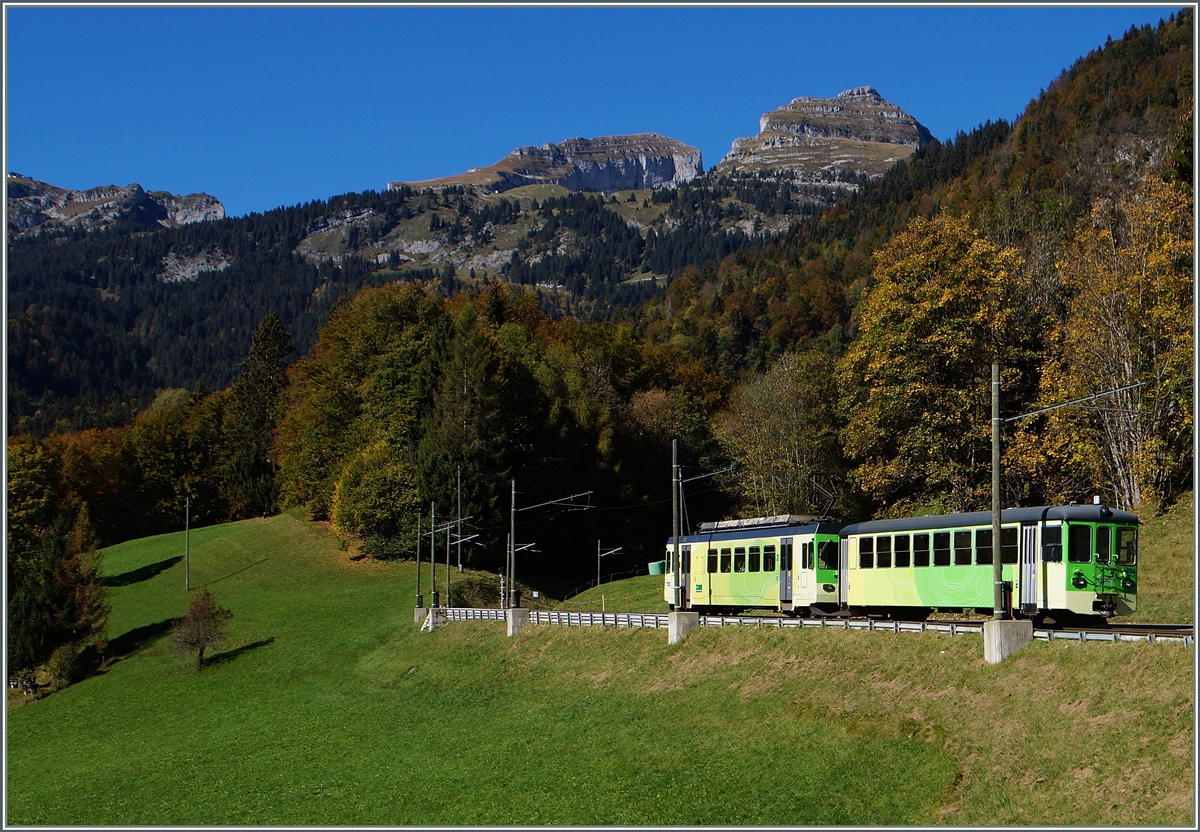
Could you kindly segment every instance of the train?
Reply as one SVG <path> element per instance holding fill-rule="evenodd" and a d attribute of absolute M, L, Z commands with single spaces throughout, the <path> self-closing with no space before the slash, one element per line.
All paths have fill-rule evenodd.
<path fill-rule="evenodd" d="M 775 610 L 792 617 L 861 615 L 900 620 L 923 620 L 935 611 L 994 611 L 994 557 L 1001 558 L 1007 615 L 1039 621 L 1128 615 L 1137 609 L 1138 521 L 1136 515 L 1096 503 L 1002 509 L 998 552 L 993 539 L 992 512 L 986 511 L 845 523 L 830 517 L 783 515 L 702 523 L 697 533 L 679 536 L 679 562 L 676 570 L 674 536 L 667 540 L 664 596 L 671 610 L 732 615 L 749 610 Z"/>

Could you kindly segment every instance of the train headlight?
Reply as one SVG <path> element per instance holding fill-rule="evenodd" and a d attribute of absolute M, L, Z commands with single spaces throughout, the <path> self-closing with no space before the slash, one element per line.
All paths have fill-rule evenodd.
<path fill-rule="evenodd" d="M 1125 577 L 1122 581 L 1122 585 L 1123 589 L 1127 592 L 1132 592 L 1135 588 L 1136 584 L 1131 578 Z"/>
<path fill-rule="evenodd" d="M 827 583 L 822 586 L 823 591 L 827 593 L 831 593 L 835 591 L 836 587 L 832 584 Z"/>
<path fill-rule="evenodd" d="M 1087 579 L 1080 571 L 1076 571 L 1072 579 L 1072 586 L 1078 589 L 1084 589 L 1087 585 Z"/>

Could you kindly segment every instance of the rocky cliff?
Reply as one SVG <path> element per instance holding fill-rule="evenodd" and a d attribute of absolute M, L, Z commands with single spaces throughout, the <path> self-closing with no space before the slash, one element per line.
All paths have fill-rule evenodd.
<path fill-rule="evenodd" d="M 801 181 L 821 183 L 847 183 L 863 174 L 869 177 L 881 176 L 888 167 L 931 141 L 931 133 L 913 117 L 882 97 L 874 87 L 864 86 L 845 91 L 831 98 L 798 97 L 788 104 L 761 117 L 759 135 L 736 139 L 730 151 L 715 169 L 717 175 L 781 175 Z"/>
<path fill-rule="evenodd" d="M 180 196 L 161 191 L 147 192 L 137 183 L 122 187 L 111 185 L 84 190 L 68 190 L 16 173 L 9 173 L 7 179 L 8 233 L 15 235 L 32 232 L 47 227 L 69 227 L 78 226 L 90 229 L 104 228 L 120 221 L 129 221 L 150 227 L 165 226 L 169 227 L 224 218 L 224 206 L 215 198 L 203 193 Z"/>
<path fill-rule="evenodd" d="M 700 150 L 670 138 L 651 133 L 631 135 L 598 137 L 593 139 L 573 138 L 561 142 L 518 148 L 494 165 L 472 169 L 462 175 L 418 182 L 389 182 L 388 189 L 394 189 L 402 185 L 421 187 L 436 187 L 452 185 L 479 185 L 496 193 L 529 184 L 555 184 L 576 192 L 589 189 L 601 192 L 648 188 L 671 187 L 690 180 L 704 172 Z"/>

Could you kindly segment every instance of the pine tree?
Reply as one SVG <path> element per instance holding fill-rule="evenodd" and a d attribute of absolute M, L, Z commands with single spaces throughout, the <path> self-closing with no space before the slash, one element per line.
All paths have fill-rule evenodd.
<path fill-rule="evenodd" d="M 240 365 L 239 375 L 232 384 L 226 412 L 225 433 L 229 455 L 224 472 L 224 494 L 229 503 L 231 516 L 243 518 L 273 512 L 275 508 L 275 462 L 269 457 L 274 428 L 283 407 L 282 395 L 287 385 L 286 360 L 294 350 L 291 338 L 278 315 L 273 312 L 267 315 L 255 330 L 247 357 Z"/>

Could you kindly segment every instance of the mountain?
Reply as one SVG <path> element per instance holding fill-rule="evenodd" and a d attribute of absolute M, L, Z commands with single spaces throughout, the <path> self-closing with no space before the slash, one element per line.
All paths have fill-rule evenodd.
<path fill-rule="evenodd" d="M 525 185 L 558 185 L 572 191 L 590 190 L 607 193 L 622 190 L 671 187 L 690 180 L 704 172 L 699 149 L 654 133 L 630 135 L 605 136 L 592 139 L 570 138 L 560 144 L 550 143 L 519 148 L 491 166 L 472 169 L 461 175 L 412 183 L 388 182 L 388 188 L 393 189 L 408 185 L 416 188 L 467 185 L 483 186 L 496 193 Z"/>
<path fill-rule="evenodd" d="M 224 206 L 215 198 L 203 193 L 179 196 L 163 191 L 148 192 L 135 182 L 123 188 L 115 185 L 102 186 L 82 191 L 65 189 L 21 174 L 9 172 L 7 179 L 7 222 L 9 236 L 19 236 L 51 227 L 66 229 L 77 228 L 92 230 L 107 228 L 126 223 L 147 227 L 171 227 L 219 219 L 225 216 Z"/>
<path fill-rule="evenodd" d="M 447 293 L 505 282 L 529 286 L 544 312 L 587 320 L 612 316 L 634 320 L 644 337 L 686 345 L 731 378 L 748 369 L 763 370 L 779 354 L 817 337 L 836 347 L 854 336 L 854 312 L 880 246 L 917 216 L 935 216 L 943 207 L 974 219 L 989 240 L 1019 247 L 1050 286 L 1053 268 L 1071 229 L 1097 199 L 1131 189 L 1137 179 L 1167 166 L 1191 182 L 1192 13 L 1188 11 L 1157 27 L 1138 29 L 1087 56 L 1050 84 L 1016 124 L 992 121 L 943 144 L 870 90 L 849 91 L 818 106 L 803 98 L 764 116 L 763 133 L 798 141 L 852 141 L 906 157 L 876 178 L 863 161 L 843 179 L 802 182 L 785 154 L 760 177 L 716 170 L 662 187 L 643 187 L 607 194 L 569 191 L 574 163 L 552 171 L 553 151 L 508 156 L 506 164 L 415 187 L 394 182 L 385 192 L 351 193 L 243 217 L 168 227 L 122 224 L 94 233 L 8 234 L 8 412 L 10 431 L 31 433 L 122 423 L 164 387 L 226 387 L 247 350 L 254 325 L 270 310 L 278 311 L 301 354 L 307 353 L 329 311 L 364 286 L 411 281 Z M 519 176 L 542 176 L 540 183 L 509 187 Z M 592 157 L 614 171 L 616 155 Z M 854 122 L 855 141 L 836 133 Z M 29 187 L 29 177 L 12 177 L 8 184 Z"/>
<path fill-rule="evenodd" d="M 782 177 L 805 183 L 826 183 L 852 190 L 857 189 L 856 180 L 861 176 L 877 178 L 897 161 L 906 159 L 933 140 L 929 131 L 909 114 L 883 98 L 873 86 L 862 86 L 842 92 L 832 98 L 798 97 L 786 105 L 761 116 L 758 136 L 735 139 L 730 151 L 714 170 L 717 176 L 757 176 Z"/>

